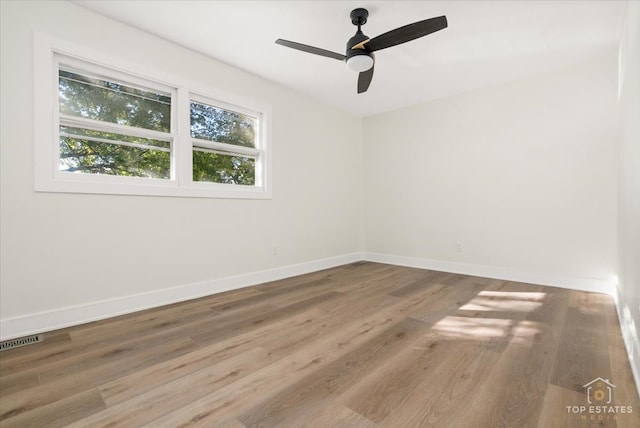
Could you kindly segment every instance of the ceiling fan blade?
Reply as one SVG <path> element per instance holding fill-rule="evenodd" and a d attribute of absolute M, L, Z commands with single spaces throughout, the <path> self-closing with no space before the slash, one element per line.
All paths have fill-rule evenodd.
<path fill-rule="evenodd" d="M 299 43 L 281 39 L 278 39 L 274 42 L 277 44 L 309 53 L 339 60 L 343 60 L 346 58 L 344 55 L 330 51 L 311 46 L 306 45 Z"/>
<path fill-rule="evenodd" d="M 443 29 L 448 26 L 446 16 L 441 16 L 421 21 L 416 22 L 390 31 L 373 38 L 367 42 L 363 42 L 366 49 L 372 52 L 400 44 L 419 38 Z"/>
<path fill-rule="evenodd" d="M 371 83 L 374 71 L 374 65 L 370 69 L 360 73 L 359 74 L 357 86 L 357 94 L 363 93 L 367 91 Z"/>

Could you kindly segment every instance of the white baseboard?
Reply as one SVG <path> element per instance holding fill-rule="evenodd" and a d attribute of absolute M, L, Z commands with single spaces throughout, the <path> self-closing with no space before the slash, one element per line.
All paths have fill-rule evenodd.
<path fill-rule="evenodd" d="M 366 252 L 362 255 L 364 260 L 410 267 L 455 273 L 476 276 L 557 287 L 592 292 L 606 293 L 613 296 L 615 292 L 615 285 L 613 280 L 609 281 L 604 279 L 546 275 L 509 268 L 463 263 L 419 258 Z"/>
<path fill-rule="evenodd" d="M 638 396 L 640 399 L 640 340 L 638 328 L 640 326 L 636 326 L 629 307 L 625 305 L 621 305 L 618 292 L 615 296 L 618 319 L 621 330 L 623 340 L 629 360 L 633 376 L 635 381 Z"/>
<path fill-rule="evenodd" d="M 227 291 L 313 272 L 362 260 L 362 253 L 354 253 L 292 265 L 246 274 L 223 278 L 144 293 L 95 302 L 17 317 L 0 320 L 0 341 L 55 330 L 107 318 L 201 297 Z"/>
<path fill-rule="evenodd" d="M 339 256 L 235 276 L 223 278 L 144 293 L 95 302 L 17 317 L 0 320 L 0 341 L 67 327 L 183 301 L 281 279 L 313 272 L 362 260 L 404 266 L 537 284 L 587 291 L 614 294 L 616 288 L 607 281 L 599 279 L 552 276 L 524 272 L 513 269 L 409 257 L 375 253 L 352 253 Z"/>

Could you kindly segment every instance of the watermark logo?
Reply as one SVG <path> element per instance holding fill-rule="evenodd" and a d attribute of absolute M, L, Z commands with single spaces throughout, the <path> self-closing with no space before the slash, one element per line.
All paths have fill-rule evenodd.
<path fill-rule="evenodd" d="M 603 379 L 597 376 L 597 378 L 582 386 L 587 389 L 587 400 L 589 404 L 599 403 L 610 404 L 612 401 L 612 388 L 616 388 L 614 384 L 610 383 L 609 379 Z"/>
<path fill-rule="evenodd" d="M 608 379 L 598 377 L 583 385 L 585 392 L 588 405 L 583 404 L 565 406 L 568 414 L 572 414 L 578 416 L 583 420 L 601 421 L 606 420 L 617 420 L 620 415 L 633 413 L 633 406 L 627 405 L 618 405 L 614 402 L 613 393 L 616 386 Z"/>

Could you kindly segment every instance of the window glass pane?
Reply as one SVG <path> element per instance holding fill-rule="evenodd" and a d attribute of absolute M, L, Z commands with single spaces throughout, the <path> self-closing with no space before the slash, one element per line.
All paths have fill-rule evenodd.
<path fill-rule="evenodd" d="M 226 154 L 205 149 L 194 148 L 193 153 L 193 181 L 209 182 L 230 184 L 251 185 L 255 185 L 255 159 L 247 156 L 239 155 Z"/>
<path fill-rule="evenodd" d="M 227 110 L 196 102 L 191 102 L 191 107 L 190 111 L 191 119 L 191 137 L 211 141 L 255 148 L 255 143 L 257 123 L 257 118 L 240 113 Z"/>
<path fill-rule="evenodd" d="M 68 172 L 166 179 L 170 179 L 170 146 L 169 142 L 96 131 L 60 126 L 60 156 L 59 171 Z"/>
<path fill-rule="evenodd" d="M 59 70 L 59 80 L 58 85 L 60 112 L 68 115 L 114 123 L 165 132 L 170 132 L 171 96 L 137 88 L 114 82 L 86 76 L 63 70 Z"/>

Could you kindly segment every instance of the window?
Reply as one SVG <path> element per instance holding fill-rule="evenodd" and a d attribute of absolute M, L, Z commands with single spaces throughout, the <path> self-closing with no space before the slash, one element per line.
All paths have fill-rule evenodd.
<path fill-rule="evenodd" d="M 259 119 L 255 116 L 214 106 L 209 103 L 192 100 L 190 104 L 190 135 L 192 139 L 193 165 L 193 181 L 205 182 L 228 183 L 242 185 L 255 185 L 256 161 L 261 153 L 257 148 L 258 127 Z"/>
<path fill-rule="evenodd" d="M 241 100 L 228 95 L 217 96 L 214 89 L 142 69 L 138 66 L 102 59 L 82 48 L 36 35 L 35 138 L 35 190 L 40 191 L 207 197 L 269 198 L 269 153 L 267 139 L 269 109 L 249 100 Z"/>
<path fill-rule="evenodd" d="M 173 138 L 171 134 L 171 93 L 131 87 L 123 83 L 70 69 L 61 65 L 59 69 L 58 95 L 59 99 L 59 171 L 66 172 L 171 179 L 171 149 Z"/>

